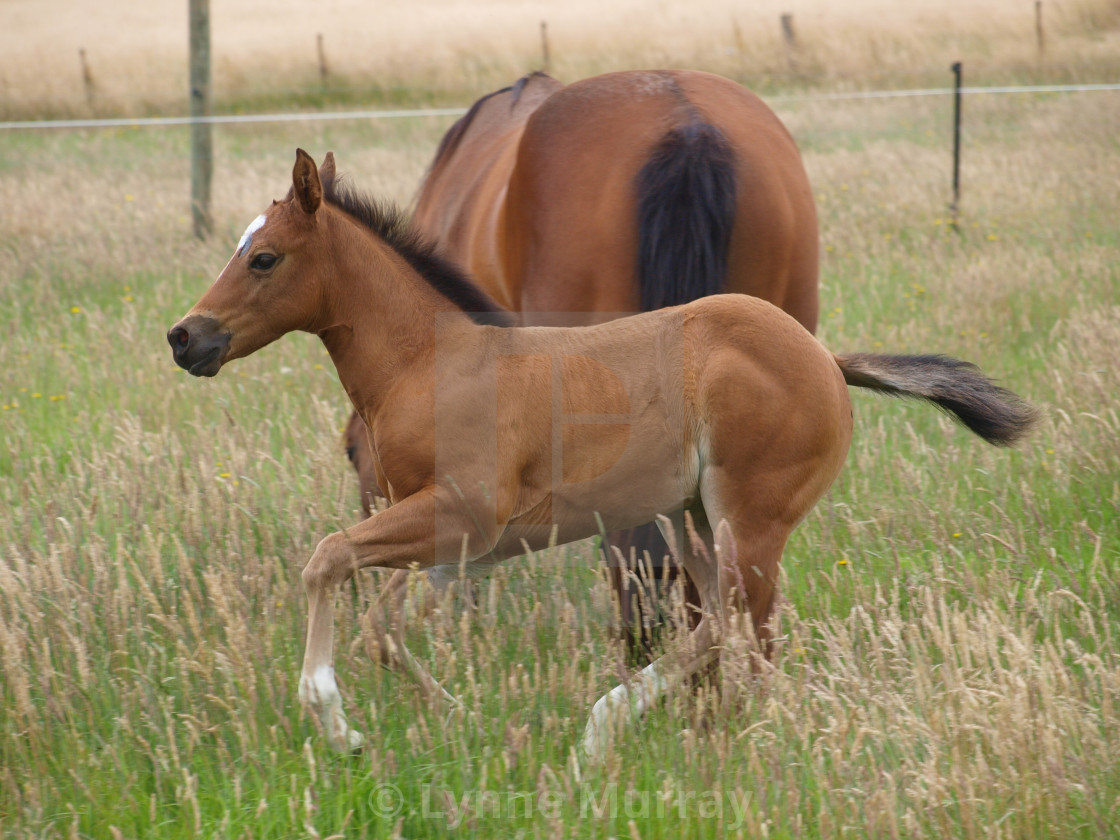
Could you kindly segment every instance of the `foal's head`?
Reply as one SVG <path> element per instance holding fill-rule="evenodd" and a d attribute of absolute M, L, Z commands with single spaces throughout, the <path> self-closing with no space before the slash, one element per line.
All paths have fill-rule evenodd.
<path fill-rule="evenodd" d="M 291 190 L 284 200 L 275 202 L 248 226 L 232 257 L 212 286 L 183 319 L 171 328 L 167 335 L 176 363 L 196 376 L 214 376 L 225 362 L 248 355 L 292 330 L 313 330 L 327 279 L 328 262 L 325 258 L 324 214 L 317 213 L 323 203 L 323 184 L 334 180 L 335 168 L 333 155 L 328 153 L 320 170 L 306 152 L 298 149 Z"/>

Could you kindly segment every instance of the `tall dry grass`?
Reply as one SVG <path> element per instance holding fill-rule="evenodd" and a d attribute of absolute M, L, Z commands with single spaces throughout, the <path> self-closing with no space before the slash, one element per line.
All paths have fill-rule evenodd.
<path fill-rule="evenodd" d="M 319 537 L 354 520 L 357 496 L 336 438 L 347 408 L 325 353 L 309 336 L 291 336 L 205 382 L 175 369 L 162 334 L 212 280 L 247 221 L 285 191 L 294 146 L 335 153 L 360 186 L 407 201 L 446 122 L 225 127 L 217 131 L 216 236 L 204 244 L 190 240 L 185 131 L 7 134 L 0 164 L 0 529 L 0 837 L 727 837 L 1108 837 L 1118 819 L 1120 710 L 1120 519 L 1120 299 L 1118 205 L 1120 111 L 1101 95 L 968 99 L 961 229 L 948 228 L 948 104 L 939 100 L 871 103 L 786 103 L 781 114 L 801 144 L 822 214 L 824 341 L 838 351 L 946 352 L 970 359 L 1042 408 L 1039 431 L 1016 451 L 987 449 L 927 408 L 857 396 L 855 441 L 844 474 L 792 540 L 786 555 L 779 651 L 771 671 L 753 676 L 743 643 L 727 638 L 722 691 L 679 692 L 624 738 L 603 769 L 582 768 L 573 753 L 591 703 L 626 671 L 623 652 L 609 631 L 611 605 L 588 548 L 555 549 L 506 565 L 481 591 L 476 612 L 450 604 L 409 637 L 419 656 L 465 703 L 462 713 L 447 719 L 356 650 L 357 619 L 379 579 L 364 575 L 338 599 L 338 670 L 350 717 L 369 739 L 361 757 L 334 758 L 295 698 L 306 614 L 298 573 Z"/>
<path fill-rule="evenodd" d="M 1007 0 L 898 3 L 870 0 L 838 4 L 819 0 L 743 3 L 713 0 L 699 4 L 668 0 L 652 5 L 631 0 L 604 5 L 585 1 L 517 3 L 440 0 L 381 5 L 335 0 L 310 7 L 295 0 L 240 0 L 212 5 L 214 101 L 222 112 L 242 108 L 309 106 L 323 93 L 316 36 L 322 35 L 329 74 L 325 90 L 333 97 L 355 102 L 466 102 L 543 65 L 540 22 L 547 21 L 552 72 L 566 81 L 615 69 L 685 66 L 720 72 L 755 86 L 796 85 L 856 87 L 908 84 L 949 84 L 948 63 L 965 60 L 969 79 L 977 81 L 1106 81 L 1116 75 L 1118 6 L 1114 0 L 1050 0 L 1044 5 L 1045 51 L 1038 53 L 1033 5 L 1030 0 Z M 0 101 L 4 116 L 184 113 L 187 88 L 187 14 L 183 0 L 88 5 L 80 0 L 8 0 L 0 14 Z M 792 13 L 797 41 L 793 52 L 783 43 L 779 17 Z M 83 50 L 92 85 L 85 82 L 79 51 Z"/>

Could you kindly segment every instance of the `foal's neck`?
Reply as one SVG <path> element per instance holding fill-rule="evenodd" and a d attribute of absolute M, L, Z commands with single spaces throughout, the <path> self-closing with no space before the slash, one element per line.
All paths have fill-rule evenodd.
<path fill-rule="evenodd" d="M 475 327 L 470 318 L 439 293 L 388 244 L 346 219 L 339 234 L 358 238 L 357 247 L 336 247 L 324 324 L 316 330 L 329 353 L 343 385 L 355 407 L 367 422 L 380 410 L 391 387 L 402 375 L 416 375 L 416 365 L 433 365 L 437 334 L 442 338 L 460 330 L 469 331 Z"/>

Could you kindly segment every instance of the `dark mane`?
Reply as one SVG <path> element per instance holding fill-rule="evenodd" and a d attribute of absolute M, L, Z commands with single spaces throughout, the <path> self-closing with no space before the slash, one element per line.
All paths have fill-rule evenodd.
<path fill-rule="evenodd" d="M 358 192 L 342 179 L 337 178 L 323 182 L 324 198 L 377 235 L 406 260 L 434 289 L 478 323 L 499 326 L 513 326 L 517 320 L 476 285 L 462 269 L 437 253 L 436 246 L 414 230 L 403 212 L 392 204 L 375 200 Z"/>
<path fill-rule="evenodd" d="M 512 92 L 511 108 L 516 105 L 525 86 L 535 77 L 548 75 L 540 71 L 534 71 L 517 80 L 514 84 L 492 92 L 485 95 L 472 104 L 468 111 L 454 123 L 441 139 L 429 171 L 447 155 L 453 153 L 472 122 L 483 105 L 491 99 L 504 93 Z"/>
<path fill-rule="evenodd" d="M 506 87 L 488 94 L 475 101 L 463 116 L 456 121 L 441 139 L 434 157 L 432 167 L 446 155 L 453 152 L 483 104 L 493 97 L 511 91 L 513 87 Z"/>

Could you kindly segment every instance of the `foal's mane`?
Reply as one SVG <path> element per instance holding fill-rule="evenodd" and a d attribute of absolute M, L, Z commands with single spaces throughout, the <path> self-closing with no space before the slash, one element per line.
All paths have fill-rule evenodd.
<path fill-rule="evenodd" d="M 437 253 L 436 246 L 413 229 L 403 211 L 389 202 L 382 202 L 358 192 L 343 179 L 333 178 L 323 182 L 324 199 L 370 230 L 401 256 L 434 289 L 478 323 L 496 326 L 513 326 L 516 322 L 514 316 L 503 308 L 473 282 L 464 270 Z"/>

